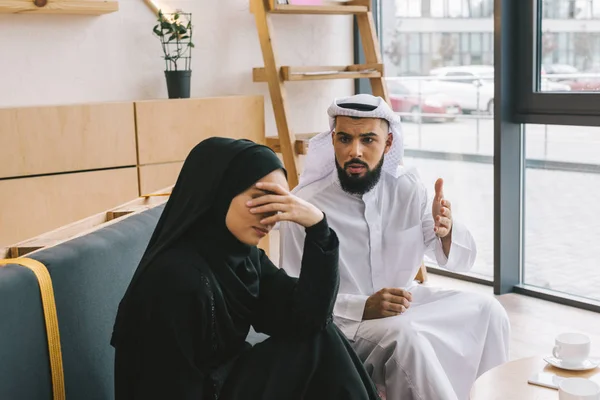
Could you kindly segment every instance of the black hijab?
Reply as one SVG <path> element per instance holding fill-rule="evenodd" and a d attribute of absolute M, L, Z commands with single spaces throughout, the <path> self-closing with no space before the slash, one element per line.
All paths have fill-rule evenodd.
<path fill-rule="evenodd" d="M 225 220 L 232 199 L 272 171 L 283 168 L 281 161 L 271 149 L 248 140 L 242 140 L 214 137 L 203 141 L 192 149 L 185 161 L 177 181 L 119 308 L 113 339 L 127 328 L 124 322 L 129 300 L 137 284 L 159 255 L 169 248 L 182 243 L 193 247 L 206 262 L 219 283 L 228 304 L 228 311 L 244 319 L 248 319 L 258 296 L 258 272 L 249 257 L 254 248 L 237 240 L 226 227 Z"/>

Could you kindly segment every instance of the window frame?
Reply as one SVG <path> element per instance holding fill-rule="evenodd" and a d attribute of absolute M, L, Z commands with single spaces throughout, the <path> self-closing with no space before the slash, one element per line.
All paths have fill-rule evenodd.
<path fill-rule="evenodd" d="M 541 92 L 537 91 L 540 80 L 540 72 L 537 66 L 541 59 L 540 49 L 541 35 L 542 14 L 543 10 L 539 9 L 544 0 L 524 0 L 516 4 L 516 12 L 512 15 L 517 21 L 515 28 L 518 36 L 525 39 L 517 42 L 517 54 L 513 57 L 515 64 L 521 66 L 520 71 L 514 82 L 514 90 L 517 95 L 514 110 L 512 114 L 512 121 L 517 123 L 559 125 L 596 126 L 600 124 L 600 92 Z M 502 26 L 507 21 L 502 21 Z"/>

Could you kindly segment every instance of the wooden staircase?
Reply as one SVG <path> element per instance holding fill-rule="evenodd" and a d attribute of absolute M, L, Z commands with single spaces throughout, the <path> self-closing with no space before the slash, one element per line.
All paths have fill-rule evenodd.
<path fill-rule="evenodd" d="M 286 103 L 285 82 L 294 81 L 307 81 L 337 79 L 353 79 L 366 78 L 370 79 L 373 94 L 382 97 L 389 103 L 389 99 L 384 79 L 384 69 L 371 9 L 371 0 L 358 0 L 349 2 L 343 5 L 328 5 L 314 6 L 275 4 L 276 0 L 250 0 L 251 11 L 254 15 L 260 41 L 264 63 L 264 67 L 253 69 L 253 82 L 264 82 L 268 83 L 277 129 L 277 137 L 267 139 L 268 146 L 281 153 L 288 173 L 289 186 L 293 189 L 298 183 L 299 172 L 298 167 L 298 155 L 306 153 L 309 139 L 315 134 L 295 134 L 288 122 L 288 112 Z M 273 32 L 270 21 L 270 14 L 346 15 L 354 15 L 360 32 L 366 63 L 359 65 L 331 66 L 281 66 L 277 64 L 272 42 Z"/>

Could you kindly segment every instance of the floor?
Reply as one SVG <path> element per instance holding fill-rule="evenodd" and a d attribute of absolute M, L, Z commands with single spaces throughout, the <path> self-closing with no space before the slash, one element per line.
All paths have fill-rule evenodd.
<path fill-rule="evenodd" d="M 514 359 L 538 355 L 550 355 L 554 342 L 554 337 L 561 332 L 568 331 L 584 332 L 592 338 L 592 355 L 600 359 L 600 314 L 538 299 L 518 294 L 507 294 L 499 296 L 495 296 L 506 309 L 511 322 L 511 341 L 510 358 Z M 441 286 L 451 288 L 478 292 L 493 295 L 492 287 L 462 281 L 429 273 L 428 285 Z"/>

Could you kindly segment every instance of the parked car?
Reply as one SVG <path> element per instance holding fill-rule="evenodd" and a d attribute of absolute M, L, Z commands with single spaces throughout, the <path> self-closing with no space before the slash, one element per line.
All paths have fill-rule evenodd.
<path fill-rule="evenodd" d="M 542 76 L 547 75 L 547 78 L 551 81 L 560 81 L 568 79 L 568 75 L 572 75 L 579 74 L 579 72 L 577 68 L 573 66 L 566 64 L 543 64 L 541 68 Z M 567 75 L 567 77 L 555 78 L 554 79 L 553 75 L 560 75 L 564 76 Z"/>
<path fill-rule="evenodd" d="M 480 112 L 485 111 L 489 114 L 493 114 L 494 108 L 494 67 L 486 65 L 471 65 L 467 66 L 445 67 L 430 71 L 440 92 L 445 93 L 457 100 L 464 112 Z M 546 77 L 542 77 L 541 82 L 541 91 L 570 91 L 571 87 L 564 83 L 550 81 Z"/>
<path fill-rule="evenodd" d="M 444 67 L 432 70 L 430 73 L 439 92 L 444 93 L 457 100 L 461 108 L 465 112 L 477 112 L 486 111 L 491 114 L 493 113 L 494 97 L 494 67 L 485 65 L 472 65 L 468 66 Z"/>
<path fill-rule="evenodd" d="M 593 67 L 583 72 L 578 71 L 576 68 L 568 65 L 552 65 L 544 65 L 541 70 L 542 76 L 546 77 L 551 81 L 556 81 L 569 86 L 571 91 L 600 91 L 600 67 Z"/>
<path fill-rule="evenodd" d="M 410 113 L 410 115 L 403 115 L 402 118 L 415 122 L 451 122 L 455 120 L 457 115 L 461 113 L 461 108 L 457 101 L 445 94 L 439 92 L 435 86 L 428 82 L 423 80 L 391 80 L 387 82 L 390 100 L 392 107 L 395 112 Z"/>

